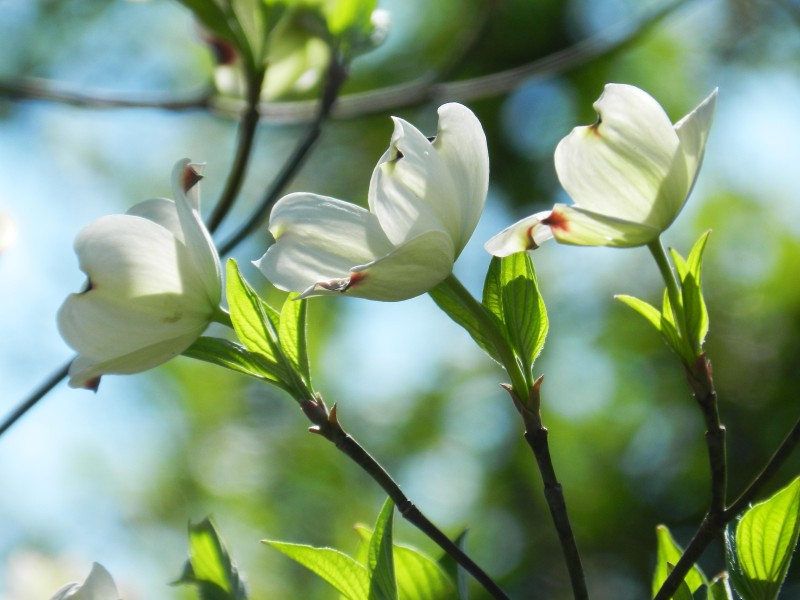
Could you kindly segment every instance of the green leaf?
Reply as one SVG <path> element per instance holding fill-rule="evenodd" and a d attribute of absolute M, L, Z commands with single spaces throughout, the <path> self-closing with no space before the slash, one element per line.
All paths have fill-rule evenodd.
<path fill-rule="evenodd" d="M 394 544 L 394 559 L 399 597 L 403 600 L 455 600 L 459 598 L 456 587 L 448 573 L 442 566 L 431 558 L 415 548 L 400 544 Z M 355 530 L 363 542 L 355 556 L 357 560 L 361 557 L 366 561 L 369 550 L 368 546 L 373 534 L 372 529 L 363 525 L 356 525 Z"/>
<path fill-rule="evenodd" d="M 696 357 L 686 341 L 681 337 L 675 322 L 675 318 L 667 290 L 665 289 L 663 294 L 661 318 L 661 331 L 664 338 L 667 343 L 682 360 L 685 364 L 692 365 Z M 678 310 L 683 310 L 681 305 Z"/>
<path fill-rule="evenodd" d="M 467 331 L 472 338 L 492 359 L 502 364 L 495 346 L 490 337 L 483 329 L 481 324 L 470 311 L 463 307 L 455 293 L 446 285 L 440 284 L 427 292 L 434 301 L 450 318 Z M 487 309 L 487 313 L 491 319 L 497 322 L 499 330 L 502 330 L 498 318 Z"/>
<path fill-rule="evenodd" d="M 366 568 L 347 555 L 337 550 L 330 548 L 316 548 L 311 546 L 266 540 L 261 542 L 278 550 L 296 562 L 307 568 L 331 585 L 348 600 L 365 600 L 369 597 L 370 579 Z"/>
<path fill-rule="evenodd" d="M 456 580 L 459 600 L 468 600 L 469 594 L 468 595 L 469 576 L 465 569 L 452 557 L 448 554 L 444 554 L 439 561 L 439 564 L 451 578 Z M 466 541 L 468 530 L 464 530 L 455 540 L 458 547 L 465 553 L 467 552 Z"/>
<path fill-rule="evenodd" d="M 387 499 L 378 517 L 370 540 L 367 564 L 370 582 L 369 600 L 397 600 L 398 596 L 397 584 L 395 574 L 392 536 L 394 505 L 391 499 Z"/>
<path fill-rule="evenodd" d="M 327 20 L 329 29 L 333 35 L 339 35 L 348 30 L 359 30 L 366 33 L 371 28 L 370 25 L 371 16 L 377 4 L 377 0 L 328 0 Z"/>
<path fill-rule="evenodd" d="M 519 252 L 501 259 L 500 280 L 503 318 L 512 346 L 522 362 L 526 378 L 530 375 L 533 363 L 543 347 L 548 329 L 548 320 L 545 306 L 538 289 L 535 272 L 530 255 L 526 252 Z"/>
<path fill-rule="evenodd" d="M 504 320 L 501 281 L 501 269 L 502 259 L 498 257 L 492 257 L 486 276 L 483 289 L 482 304 L 503 323 Z"/>
<path fill-rule="evenodd" d="M 306 331 L 307 300 L 296 300 L 298 294 L 290 294 L 284 303 L 280 314 L 279 329 L 279 340 L 283 353 L 294 370 L 301 375 L 306 385 L 310 388 L 311 376 L 307 350 Z"/>
<path fill-rule="evenodd" d="M 243 278 L 234 259 L 229 259 L 227 263 L 227 277 L 226 294 L 231 316 L 232 325 L 239 339 L 247 349 L 264 357 L 270 363 L 281 364 L 281 357 L 277 333 L 273 322 L 268 318 L 265 306 L 253 289 Z"/>
<path fill-rule="evenodd" d="M 702 293 L 702 259 L 710 231 L 702 235 L 695 244 L 688 258 L 685 274 L 681 278 L 681 286 L 687 329 L 694 352 L 698 355 L 702 352 L 702 347 L 709 328 L 709 320 L 707 308 Z"/>
<path fill-rule="evenodd" d="M 177 0 L 192 12 L 197 20 L 208 30 L 224 40 L 233 44 L 238 48 L 240 44 L 238 37 L 231 26 L 228 16 L 221 6 L 214 0 Z"/>
<path fill-rule="evenodd" d="M 710 583 L 708 590 L 707 600 L 734 600 L 734 596 L 730 584 L 728 574 L 723 572 Z"/>
<path fill-rule="evenodd" d="M 662 319 L 661 313 L 654 307 L 650 304 L 638 298 L 627 295 L 618 295 L 614 297 L 619 300 L 644 317 L 657 331 L 661 333 Z"/>
<path fill-rule="evenodd" d="M 677 544 L 666 526 L 660 525 L 656 527 L 657 547 L 657 560 L 652 582 L 652 593 L 654 597 L 663 584 L 672 569 L 671 565 L 676 565 L 683 553 L 683 549 Z M 692 593 L 702 586 L 708 583 L 707 579 L 700 569 L 695 565 L 687 574 L 684 580 L 691 599 Z"/>
<path fill-rule="evenodd" d="M 189 559 L 179 580 L 175 584 L 195 585 L 198 589 L 202 600 L 246 600 L 247 596 L 243 581 L 240 578 L 236 567 L 231 560 L 226 549 L 210 519 L 206 518 L 199 523 L 189 525 Z"/>
<path fill-rule="evenodd" d="M 682 582 L 675 593 L 672 597 L 672 600 L 693 600 L 692 594 L 689 589 L 689 588 L 685 582 Z"/>
<path fill-rule="evenodd" d="M 283 387 L 283 383 L 275 373 L 280 372 L 281 368 L 277 364 L 271 363 L 263 356 L 249 352 L 245 347 L 235 342 L 226 339 L 203 336 L 194 342 L 183 354 L 188 357 L 211 363 L 250 376 L 266 380 Z"/>
<path fill-rule="evenodd" d="M 786 487 L 767 500 L 753 506 L 746 511 L 736 527 L 735 540 L 729 549 L 729 566 L 735 589 L 747 600 L 773 600 L 777 597 L 786 575 L 800 531 L 800 476 Z"/>

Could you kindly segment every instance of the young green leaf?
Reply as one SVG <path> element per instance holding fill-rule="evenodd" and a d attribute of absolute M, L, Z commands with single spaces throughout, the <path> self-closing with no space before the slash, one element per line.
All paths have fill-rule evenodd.
<path fill-rule="evenodd" d="M 785 578 L 800 531 L 800 476 L 791 483 L 766 501 L 756 504 L 746 511 L 736 527 L 735 540 L 729 547 L 729 567 L 735 588 L 746 600 L 772 600 L 776 599 Z"/>
<path fill-rule="evenodd" d="M 513 347 L 522 362 L 526 376 L 530 374 L 533 363 L 544 345 L 548 327 L 546 308 L 538 289 L 534 267 L 529 254 L 521 251 L 501 259 L 500 279 L 503 320 Z"/>
<path fill-rule="evenodd" d="M 656 527 L 657 547 L 657 560 L 652 582 L 652 596 L 656 594 L 663 584 L 672 568 L 679 560 L 683 553 L 683 549 L 677 544 L 666 526 L 660 525 Z M 689 596 L 702 586 L 707 585 L 708 581 L 699 567 L 695 565 L 686 576 L 684 580 L 688 588 Z"/>
<path fill-rule="evenodd" d="M 456 587 L 448 573 L 442 566 L 431 558 L 415 548 L 399 544 L 394 544 L 395 573 L 397 581 L 399 597 L 403 600 L 457 600 L 459 597 Z M 355 556 L 356 560 L 362 559 L 366 562 L 369 550 L 369 545 L 373 532 L 370 528 L 362 525 L 358 525 L 354 528 L 363 542 Z"/>
<path fill-rule="evenodd" d="M 444 554 L 437 563 L 445 570 L 449 577 L 457 582 L 458 600 L 468 600 L 469 596 L 468 590 L 469 576 L 465 569 L 460 565 L 448 554 Z M 469 530 L 464 530 L 455 540 L 457 545 L 463 552 L 467 553 L 466 540 Z"/>
<path fill-rule="evenodd" d="M 619 300 L 644 317 L 657 331 L 661 332 L 662 317 L 660 312 L 650 304 L 638 298 L 627 295 L 616 295 L 615 298 Z"/>
<path fill-rule="evenodd" d="M 397 600 L 398 596 L 397 584 L 395 576 L 392 534 L 394 505 L 391 499 L 387 499 L 377 519 L 369 544 L 367 563 L 367 568 L 370 580 L 369 600 Z"/>
<path fill-rule="evenodd" d="M 266 540 L 261 541 L 276 549 L 314 573 L 331 585 L 348 600 L 365 600 L 369 597 L 370 579 L 366 568 L 347 555 L 337 550 L 329 548 L 316 548 L 311 546 Z"/>
<path fill-rule="evenodd" d="M 685 273 L 681 278 L 681 288 L 688 334 L 695 353 L 699 355 L 702 351 L 702 347 L 709 328 L 709 320 L 707 308 L 702 293 L 702 259 L 708 236 L 710 232 L 706 232 L 696 243 L 689 255 Z"/>
<path fill-rule="evenodd" d="M 243 278 L 234 259 L 228 259 L 226 273 L 227 277 L 226 292 L 233 327 L 239 339 L 249 351 L 262 355 L 270 363 L 281 364 L 281 358 L 277 333 L 272 322 L 267 316 L 263 303 L 253 289 Z"/>
<path fill-rule="evenodd" d="M 220 366 L 250 376 L 266 380 L 279 386 L 284 387 L 282 382 L 276 374 L 281 371 L 281 367 L 269 361 L 262 355 L 251 353 L 243 346 L 235 342 L 225 339 L 206 336 L 201 336 L 182 355 Z"/>
<path fill-rule="evenodd" d="M 498 352 L 489 335 L 483 330 L 483 326 L 475 316 L 461 304 L 458 298 L 448 286 L 440 284 L 427 292 L 434 301 L 450 318 L 467 331 L 476 343 L 495 361 L 501 362 Z M 494 314 L 487 310 L 487 315 L 497 322 L 498 329 L 503 330 L 499 320 Z"/>
<path fill-rule="evenodd" d="M 247 596 L 244 584 L 212 522 L 207 518 L 199 523 L 189 525 L 189 559 L 180 578 L 175 584 L 195 585 L 198 589 L 202 600 L 246 600 Z"/>
<path fill-rule="evenodd" d="M 730 584 L 728 574 L 724 572 L 718 576 L 709 584 L 708 591 L 707 600 L 734 600 L 734 596 Z"/>
<path fill-rule="evenodd" d="M 192 12 L 197 20 L 209 31 L 213 33 L 220 38 L 238 47 L 241 41 L 236 34 L 229 21 L 228 16 L 220 5 L 214 0 L 177 0 Z"/>
<path fill-rule="evenodd" d="M 284 303 L 280 314 L 279 331 L 279 340 L 284 355 L 288 360 L 294 370 L 300 374 L 306 385 L 310 387 L 311 377 L 307 351 L 306 334 L 306 322 L 307 300 L 296 300 L 297 294 L 290 294 Z"/>

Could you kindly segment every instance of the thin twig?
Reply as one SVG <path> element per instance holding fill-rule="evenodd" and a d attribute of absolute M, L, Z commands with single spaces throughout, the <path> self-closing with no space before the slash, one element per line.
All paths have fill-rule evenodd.
<path fill-rule="evenodd" d="M 342 428 L 338 420 L 335 404 L 329 412 L 320 396 L 316 401 L 309 400 L 301 403 L 302 410 L 314 425 L 310 430 L 333 443 L 338 449 L 357 464 L 388 494 L 403 517 L 423 532 L 478 581 L 493 598 L 500 600 L 510 599 L 493 579 L 486 573 L 465 553 L 427 518 L 408 498 L 384 468 L 351 436 Z"/>
<path fill-rule="evenodd" d="M 347 76 L 347 71 L 336 59 L 332 59 L 329 65 L 328 73 L 322 96 L 318 104 L 317 115 L 309 127 L 305 135 L 299 142 L 279 173 L 266 191 L 260 204 L 245 222 L 226 240 L 220 244 L 220 254 L 227 254 L 255 230 L 269 213 L 273 205 L 285 188 L 308 158 L 310 151 L 320 136 L 323 124 L 329 115 L 337 100 L 339 91 Z"/>
<path fill-rule="evenodd" d="M 0 437 L 23 416 L 30 410 L 57 385 L 66 377 L 73 359 L 72 359 L 57 370 L 34 391 L 29 397 L 24 400 L 4 419 L 0 425 Z"/>
<path fill-rule="evenodd" d="M 365 92 L 345 95 L 340 98 L 331 116 L 341 119 L 349 119 L 429 102 L 460 101 L 465 102 L 499 95 L 515 89 L 534 78 L 557 75 L 584 65 L 598 58 L 624 48 L 637 40 L 689 0 L 674 0 L 646 17 L 625 20 L 564 49 L 521 66 L 492 74 L 454 82 L 437 82 L 434 73 L 424 75 L 416 80 Z M 243 112 L 243 100 L 215 95 L 208 93 L 170 100 L 156 98 L 135 100 L 74 91 L 42 82 L 25 79 L 0 80 L 0 94 L 16 99 L 38 99 L 96 108 L 144 107 L 171 110 L 183 110 L 209 108 L 221 114 L 238 115 Z M 309 122 L 315 118 L 318 106 L 315 100 L 262 103 L 259 109 L 262 118 L 273 122 L 290 123 Z"/>

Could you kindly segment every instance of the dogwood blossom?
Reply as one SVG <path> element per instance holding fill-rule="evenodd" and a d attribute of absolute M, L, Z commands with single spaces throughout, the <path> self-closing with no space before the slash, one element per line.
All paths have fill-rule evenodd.
<path fill-rule="evenodd" d="M 383 154 L 373 172 L 368 195 L 369 210 L 339 199 L 307 193 L 290 194 L 277 202 L 272 211 L 269 229 L 276 241 L 256 264 L 268 279 L 281 289 L 300 292 L 304 296 L 341 294 L 385 301 L 399 301 L 423 294 L 451 274 L 454 262 L 473 233 L 483 209 L 487 192 L 489 167 L 486 139 L 479 121 L 470 110 L 459 104 L 446 104 L 439 108 L 439 125 L 436 137 L 430 140 L 405 120 L 397 118 L 389 149 Z"/>
<path fill-rule="evenodd" d="M 175 201 L 155 198 L 136 205 L 125 214 L 102 217 L 80 231 L 74 244 L 81 268 L 89 278 L 83 291 L 69 296 L 58 313 L 58 327 L 65 341 L 80 354 L 70 366 L 70 386 L 96 388 L 101 375 L 109 373 L 134 373 L 152 368 L 183 352 L 200 336 L 219 309 L 221 297 L 221 275 L 218 255 L 199 213 L 199 167 L 184 159 L 175 165 L 172 176 Z"/>
<path fill-rule="evenodd" d="M 593 125 L 577 127 L 559 143 L 555 153 L 555 165 L 559 180 L 573 201 L 573 205 L 556 204 L 553 209 L 537 213 L 514 224 L 488 241 L 484 247 L 494 256 L 506 256 L 515 252 L 535 249 L 552 236 L 560 243 L 587 246 L 631 247 L 650 243 L 671 225 L 682 209 L 695 183 L 702 161 L 716 102 L 716 90 L 697 107 L 673 126 L 663 108 L 647 93 L 631 85 L 609 84 L 594 106 L 599 117 Z"/>
<path fill-rule="evenodd" d="M 98 563 L 94 563 L 89 575 L 83 584 L 72 583 L 61 588 L 50 600 L 120 600 L 116 586 L 111 576 L 105 568 Z"/>

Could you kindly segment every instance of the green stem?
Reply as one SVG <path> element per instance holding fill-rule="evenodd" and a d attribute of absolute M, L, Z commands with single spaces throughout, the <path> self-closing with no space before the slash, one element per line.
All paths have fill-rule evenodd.
<path fill-rule="evenodd" d="M 495 600 L 510 600 L 507 595 L 490 576 L 481 569 L 463 550 L 432 523 L 408 498 L 389 474 L 375 458 L 371 455 L 351 436 L 342 428 L 338 420 L 335 405 L 329 412 L 321 397 L 317 396 L 316 400 L 307 400 L 300 403 L 301 409 L 315 426 L 310 430 L 333 443 L 336 447 L 364 470 L 388 494 L 403 517 L 423 532 L 478 581 Z"/>
<path fill-rule="evenodd" d="M 680 285 L 670 264 L 667 254 L 659 237 L 654 241 L 648 244 L 647 246 L 656 262 L 665 284 L 670 302 L 673 315 L 680 337 L 684 340 L 688 341 L 685 323 L 682 312 L 680 308 L 682 304 L 681 296 Z"/>
<path fill-rule="evenodd" d="M 450 292 L 449 297 L 454 298 L 462 309 L 466 309 L 477 323 L 481 332 L 496 350 L 497 357 L 512 380 L 512 384 L 506 387 L 513 399 L 515 406 L 522 417 L 525 427 L 525 438 L 535 457 L 544 487 L 544 495 L 561 545 L 575 600 L 588 600 L 588 595 L 582 563 L 568 514 L 562 487 L 557 478 L 549 449 L 548 431 L 542 424 L 540 412 L 540 394 L 541 378 L 532 384 L 523 372 L 513 350 L 486 308 L 474 298 L 455 276 L 452 274 L 439 285 Z M 433 291 L 435 301 L 443 310 L 448 311 L 440 302 L 439 294 Z M 457 314 L 447 312 L 457 323 L 462 321 Z"/>

